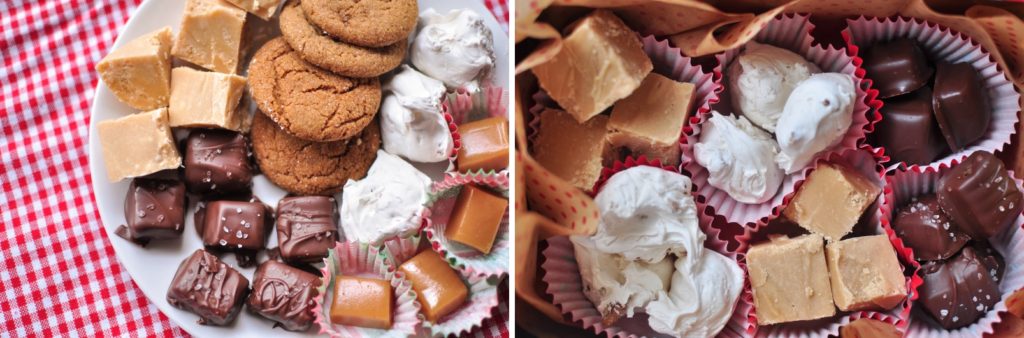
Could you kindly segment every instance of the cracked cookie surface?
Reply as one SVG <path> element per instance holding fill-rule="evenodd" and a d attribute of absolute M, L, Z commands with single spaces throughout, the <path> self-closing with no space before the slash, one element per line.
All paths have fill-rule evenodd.
<path fill-rule="evenodd" d="M 389 71 L 400 65 L 408 49 L 408 41 L 404 39 L 396 43 L 379 47 L 363 47 L 340 41 L 322 33 L 320 29 L 308 22 L 301 9 L 295 3 L 289 3 L 282 11 L 280 15 L 280 26 L 282 35 L 291 47 L 297 51 L 303 59 L 318 66 L 339 74 L 352 77 L 376 77 Z"/>
<path fill-rule="evenodd" d="M 376 78 L 350 78 L 338 75 L 317 67 L 305 61 L 280 37 L 265 43 L 254 56 L 249 68 L 249 89 L 260 110 L 289 133 L 303 139 L 321 142 L 344 140 L 359 134 L 377 114 L 381 98 L 380 81 Z"/>
<path fill-rule="evenodd" d="M 381 47 L 393 44 L 407 38 L 416 27 L 419 12 L 417 0 L 303 0 L 301 4 L 302 9 L 309 21 L 331 35 L 350 43 L 362 46 Z"/>
<path fill-rule="evenodd" d="M 292 193 L 303 195 L 330 195 L 341 191 L 348 179 L 358 180 L 363 178 L 376 158 L 376 153 L 381 143 L 379 124 L 375 119 L 358 135 L 348 140 L 321 143 L 300 139 L 282 130 L 265 114 L 257 112 L 254 117 L 251 134 L 254 155 L 261 171 L 274 184 Z"/>

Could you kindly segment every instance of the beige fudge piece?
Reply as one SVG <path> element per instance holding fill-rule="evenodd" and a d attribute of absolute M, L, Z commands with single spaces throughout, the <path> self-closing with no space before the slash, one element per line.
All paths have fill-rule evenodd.
<path fill-rule="evenodd" d="M 597 10 L 575 24 L 573 31 L 563 39 L 562 47 L 558 54 L 546 63 L 536 66 L 533 70 L 542 88 L 580 123 L 584 122 L 611 106 L 615 102 L 627 96 L 637 88 L 653 67 L 649 57 L 645 54 L 638 36 L 610 11 L 604 10 Z"/>
<path fill-rule="evenodd" d="M 685 122 L 689 117 L 695 88 L 693 84 L 675 81 L 655 73 L 650 73 L 633 93 L 615 104 L 608 125 L 608 141 L 614 150 L 629 149 L 634 155 L 643 154 L 652 159 L 660 159 L 663 164 L 674 166 L 680 164 L 680 150 L 678 142 Z"/>
<path fill-rule="evenodd" d="M 590 191 L 600 175 L 602 167 L 602 159 L 608 148 L 605 141 L 606 129 L 608 118 L 604 116 L 597 116 L 582 124 L 579 123 L 567 113 L 559 110 L 548 109 L 541 112 L 539 131 L 533 146 L 533 154 L 535 159 L 551 172 L 584 191 Z"/>
<path fill-rule="evenodd" d="M 111 182 L 116 182 L 125 178 L 143 176 L 163 170 L 178 168 L 181 164 L 181 157 L 175 145 L 174 139 L 168 124 L 167 108 L 160 108 L 152 111 L 130 115 L 118 119 L 99 122 L 98 127 L 99 136 L 108 177 Z"/>
<path fill-rule="evenodd" d="M 167 106 L 169 101 L 171 64 L 170 53 L 171 40 L 173 34 L 170 27 L 166 27 L 137 38 L 110 53 L 97 64 L 96 69 L 107 86 L 120 101 L 136 109 L 143 110 L 150 110 Z"/>
<path fill-rule="evenodd" d="M 240 115 L 244 110 L 238 109 L 240 100 L 244 92 L 246 81 L 244 77 L 235 75 L 200 71 L 185 67 L 177 67 L 172 70 L 171 97 L 169 108 L 169 120 L 172 127 L 184 126 L 189 127 L 216 127 L 240 131 L 243 127 L 242 119 Z"/>
<path fill-rule="evenodd" d="M 246 12 L 222 0 L 188 0 L 177 38 L 172 49 L 172 54 L 176 57 L 213 71 L 235 74 L 238 70 L 241 40 Z"/>
<path fill-rule="evenodd" d="M 822 236 L 815 234 L 810 234 L 795 238 L 774 238 L 768 242 L 755 245 L 750 248 L 747 255 L 748 270 L 752 289 L 758 324 L 762 325 L 815 319 L 832 316 L 835 312 L 829 279 Z"/>
<path fill-rule="evenodd" d="M 880 193 L 881 187 L 859 173 L 842 165 L 832 164 L 821 164 L 810 174 L 784 212 L 784 216 L 810 231 L 821 234 L 830 242 L 835 242 L 851 232 L 861 215 L 875 200 Z"/>
<path fill-rule="evenodd" d="M 227 0 L 236 6 L 265 20 L 269 20 L 276 12 L 282 0 Z"/>
<path fill-rule="evenodd" d="M 827 244 L 826 250 L 833 297 L 835 305 L 843 311 L 877 310 L 881 311 L 893 309 L 908 295 L 903 274 L 894 250 L 885 235 L 869 236 L 852 238 Z"/>

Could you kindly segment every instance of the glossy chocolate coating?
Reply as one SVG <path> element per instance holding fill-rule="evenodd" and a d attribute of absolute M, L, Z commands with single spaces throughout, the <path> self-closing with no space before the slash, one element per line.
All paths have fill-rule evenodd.
<path fill-rule="evenodd" d="M 991 119 L 992 111 L 987 95 L 981 81 L 980 74 L 969 63 L 961 63 L 953 64 L 941 62 L 937 65 L 935 81 L 933 87 L 933 108 L 940 128 L 951 150 L 958 151 L 984 136 L 988 128 Z"/>
<path fill-rule="evenodd" d="M 321 196 L 301 196 L 297 197 L 286 197 L 278 203 L 276 226 L 281 257 L 285 260 L 291 262 L 317 262 L 327 256 L 328 251 L 338 239 L 338 226 L 339 216 L 337 202 L 333 197 Z"/>
<path fill-rule="evenodd" d="M 963 249 L 960 254 L 947 261 L 928 263 L 922 267 L 923 284 L 919 287 L 920 297 L 917 302 L 945 329 L 956 329 L 972 324 L 987 313 L 1001 298 L 997 282 L 989 272 L 989 268 L 981 261 L 972 247 L 968 246 Z"/>
<path fill-rule="evenodd" d="M 909 165 L 915 164 L 925 165 L 930 163 L 949 150 L 940 131 L 932 110 L 932 93 L 930 88 L 924 87 L 909 94 L 885 100 L 881 111 L 883 118 L 876 126 L 875 131 L 871 134 L 878 146 L 884 147 L 886 154 L 895 162 L 904 162 Z"/>
<path fill-rule="evenodd" d="M 185 179 L 189 192 L 197 194 L 224 194 L 245 192 L 250 189 L 252 184 L 253 170 L 250 162 L 248 145 L 244 136 L 236 132 L 225 130 L 199 129 L 191 132 L 186 141 L 186 152 L 183 162 L 185 169 Z"/>
<path fill-rule="evenodd" d="M 916 198 L 906 205 L 902 207 L 894 218 L 892 226 L 897 235 L 914 251 L 915 259 L 921 261 L 931 261 L 947 259 L 959 251 L 970 240 L 969 236 L 959 230 L 955 224 L 941 211 L 935 195 L 927 195 Z"/>
<path fill-rule="evenodd" d="M 226 325 L 234 320 L 242 306 L 249 289 L 249 281 L 237 271 L 229 267 L 213 255 L 200 248 L 181 263 L 172 280 L 167 295 L 167 302 L 174 306 L 195 313 L 200 316 L 198 323 L 206 325 Z"/>
<path fill-rule="evenodd" d="M 1004 168 L 1003 163 L 991 153 L 978 151 L 968 157 L 939 180 L 937 189 L 938 201 L 941 208 L 959 228 L 978 240 L 984 240 L 1001 232 L 1014 222 L 1024 208 L 1021 192 L 1017 188 L 1015 182 Z"/>
<path fill-rule="evenodd" d="M 934 70 L 929 64 L 923 52 L 918 46 L 916 41 L 908 39 L 899 39 L 888 42 L 874 45 L 866 49 L 863 55 L 863 64 L 867 78 L 873 80 L 873 87 L 879 91 L 879 98 L 887 98 L 912 92 L 924 86 L 933 74 Z"/>
<path fill-rule="evenodd" d="M 264 249 L 268 235 L 269 217 L 270 212 L 265 205 L 259 202 L 249 202 L 220 200 L 208 203 L 205 207 L 197 211 L 196 224 L 203 243 L 208 250 L 237 253 L 239 267 L 247 267 L 255 264 L 255 257 L 259 250 Z"/>
<path fill-rule="evenodd" d="M 315 306 L 314 300 L 318 294 L 316 289 L 321 283 L 319 277 L 277 261 L 267 261 L 259 265 L 254 275 L 252 291 L 248 298 L 247 303 L 250 311 L 263 316 L 278 323 L 286 329 L 293 331 L 303 331 L 310 328 L 315 318 L 312 310 Z"/>
<path fill-rule="evenodd" d="M 126 225 L 121 225 L 115 232 L 118 236 L 144 246 L 151 240 L 171 239 L 178 238 L 182 234 L 186 209 L 186 193 L 184 183 L 174 178 L 167 179 L 159 178 L 136 178 L 131 181 L 125 200 L 124 210 Z"/>
<path fill-rule="evenodd" d="M 989 272 L 997 282 L 1001 282 L 1005 269 L 1005 262 L 1003 257 L 990 244 L 987 240 L 974 240 L 969 244 L 974 250 L 976 255 L 983 264 L 987 267 Z"/>

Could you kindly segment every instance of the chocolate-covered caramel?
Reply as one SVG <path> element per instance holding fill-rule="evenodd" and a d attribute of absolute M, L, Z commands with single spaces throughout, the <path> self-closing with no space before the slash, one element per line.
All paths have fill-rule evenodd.
<path fill-rule="evenodd" d="M 873 80 L 873 87 L 879 91 L 879 98 L 887 98 L 908 93 L 924 86 L 930 78 L 934 71 L 928 62 L 924 54 L 918 46 L 916 41 L 908 39 L 899 39 L 888 42 L 874 45 L 866 49 L 863 55 L 863 64 L 867 78 Z"/>
<path fill-rule="evenodd" d="M 893 228 L 897 235 L 914 251 L 915 259 L 922 261 L 944 260 L 954 255 L 970 240 L 969 236 L 962 232 L 958 228 L 940 209 L 936 195 L 926 195 L 914 199 L 899 210 L 892 223 Z"/>
<path fill-rule="evenodd" d="M 987 95 L 981 82 L 980 74 L 969 63 L 960 63 L 954 64 L 939 62 L 937 67 L 935 80 L 933 86 L 933 109 L 940 128 L 950 148 L 956 151 L 962 150 L 972 143 L 983 137 L 987 130 L 991 119 L 992 111 Z"/>
<path fill-rule="evenodd" d="M 315 318 L 313 312 L 315 305 L 314 300 L 317 296 L 317 288 L 321 282 L 317 276 L 277 261 L 270 260 L 260 264 L 255 273 L 253 282 L 252 291 L 247 300 L 248 307 L 250 311 L 277 322 L 287 330 L 300 331 L 308 329 L 312 324 Z"/>
<path fill-rule="evenodd" d="M 973 153 L 939 180 L 937 190 L 938 202 L 942 210 L 964 231 L 977 240 L 983 240 L 995 235 L 1007 228 L 1024 210 L 1021 193 L 999 159 L 989 152 L 978 151 Z"/>
<path fill-rule="evenodd" d="M 973 248 L 968 246 L 963 249 L 960 254 L 949 260 L 925 264 L 922 268 L 923 284 L 919 287 L 920 297 L 917 303 L 944 328 L 950 330 L 967 326 L 972 324 L 982 317 L 999 301 L 1001 296 L 997 282 L 993 277 L 988 267 L 978 256 Z"/>
<path fill-rule="evenodd" d="M 909 165 L 915 164 L 925 165 L 930 163 L 949 150 L 935 119 L 932 109 L 932 92 L 930 88 L 924 87 L 909 94 L 884 100 L 884 105 L 881 112 L 883 118 L 876 126 L 872 136 L 876 145 L 885 148 L 885 153 L 895 162 L 904 162 Z"/>

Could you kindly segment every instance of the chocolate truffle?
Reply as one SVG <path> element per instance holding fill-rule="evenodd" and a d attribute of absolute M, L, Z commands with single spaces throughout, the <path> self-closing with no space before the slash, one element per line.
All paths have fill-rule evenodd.
<path fill-rule="evenodd" d="M 225 325 L 233 321 L 237 315 L 249 290 L 249 281 L 237 271 L 229 267 L 213 255 L 200 248 L 181 263 L 172 280 L 167 295 L 167 301 L 173 306 L 195 313 L 201 317 L 197 323 L 207 325 Z"/>
<path fill-rule="evenodd" d="M 276 261 L 271 260 L 260 264 L 254 275 L 252 291 L 247 300 L 248 307 L 250 311 L 277 322 L 287 330 L 296 331 L 303 331 L 310 328 L 315 318 L 312 310 L 315 306 L 314 300 L 318 294 L 316 289 L 321 283 L 319 277 L 312 274 Z"/>
<path fill-rule="evenodd" d="M 937 191 L 939 205 L 954 223 L 976 240 L 983 240 L 995 235 L 1007 228 L 1020 215 L 1024 205 L 1021 193 L 999 159 L 989 152 L 978 151 L 973 153 L 939 180 Z"/>
<path fill-rule="evenodd" d="M 969 63 L 961 63 L 953 64 L 942 62 L 937 65 L 936 75 L 933 87 L 933 107 L 939 127 L 949 146 L 954 151 L 959 151 L 983 136 L 988 129 L 992 113 L 989 101 L 981 82 L 980 74 Z"/>
<path fill-rule="evenodd" d="M 214 251 L 233 252 L 237 254 L 238 263 L 240 267 L 246 267 L 254 265 L 257 252 L 265 248 L 270 217 L 270 210 L 263 204 L 259 202 L 248 202 L 222 200 L 209 203 L 201 210 L 197 210 L 196 222 L 202 241 L 206 248 Z"/>
<path fill-rule="evenodd" d="M 118 236 L 141 245 L 145 245 L 151 240 L 156 240 L 178 238 L 182 233 L 186 208 L 185 184 L 173 176 L 166 178 L 134 178 L 129 187 L 125 201 L 124 209 L 126 225 L 121 225 L 115 232 Z"/>
<path fill-rule="evenodd" d="M 911 92 L 925 85 L 930 78 L 934 70 L 929 64 L 924 54 L 915 41 L 910 39 L 899 39 L 888 42 L 874 45 L 864 51 L 863 58 L 863 66 L 866 72 L 866 76 L 874 81 L 873 87 L 879 91 L 879 98 L 887 98 Z"/>
<path fill-rule="evenodd" d="M 878 145 L 886 148 L 886 154 L 895 162 L 904 162 L 909 165 L 926 165 L 948 151 L 948 147 L 935 119 L 932 109 L 932 92 L 930 88 L 924 87 L 912 93 L 885 100 L 882 109 L 883 118 L 876 126 L 872 136 Z"/>
<path fill-rule="evenodd" d="M 918 301 L 927 313 L 937 320 L 942 327 L 949 330 L 960 328 L 972 324 L 986 313 L 999 301 L 1001 296 L 997 282 L 989 272 L 988 268 L 977 255 L 973 247 L 965 247 L 960 254 L 947 261 L 929 263 L 922 266 L 923 284 L 919 287 L 920 297 Z"/>
<path fill-rule="evenodd" d="M 962 232 L 958 228 L 940 209 L 936 195 L 927 195 L 912 199 L 909 204 L 902 207 L 894 218 L 892 226 L 897 235 L 902 239 L 907 246 L 914 250 L 915 260 L 924 261 L 945 260 L 952 256 L 966 244 L 970 237 Z"/>
<path fill-rule="evenodd" d="M 222 194 L 243 192 L 249 190 L 252 183 L 253 169 L 250 163 L 248 145 L 244 135 L 227 130 L 199 129 L 191 132 L 186 141 L 186 152 L 184 161 L 185 173 L 185 179 L 189 192 L 197 194 Z"/>
<path fill-rule="evenodd" d="M 300 196 L 296 197 L 286 197 L 279 202 L 277 210 L 276 230 L 278 237 L 278 245 L 281 257 L 286 261 L 293 262 L 317 262 L 327 256 L 329 249 L 333 247 L 338 237 L 338 227 L 339 215 L 338 208 L 335 198 L 324 196 Z"/>

